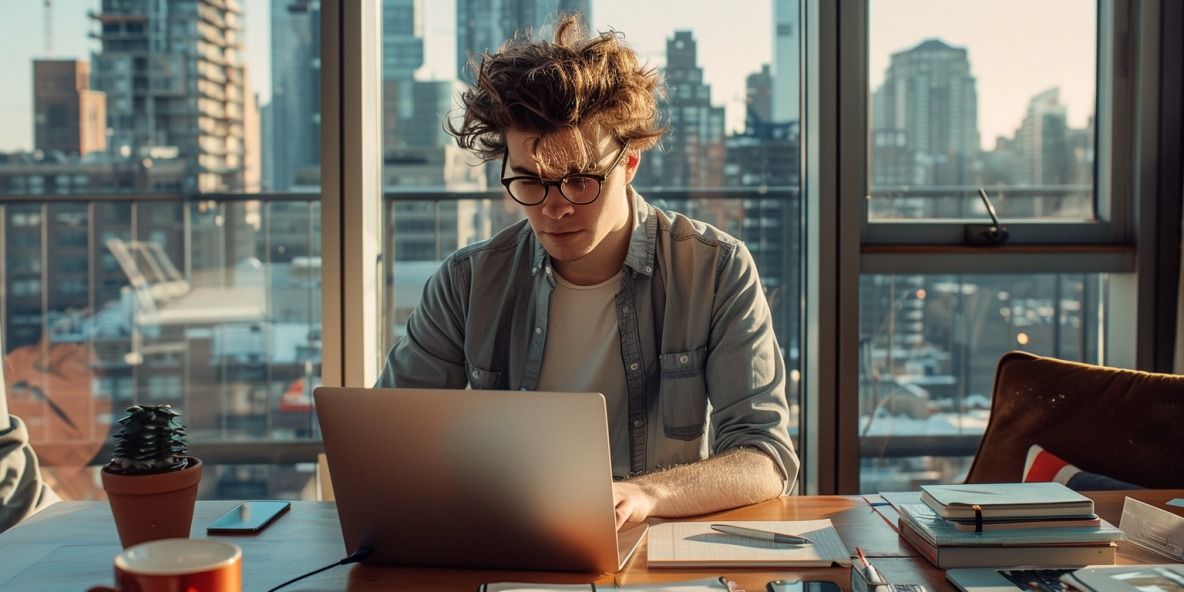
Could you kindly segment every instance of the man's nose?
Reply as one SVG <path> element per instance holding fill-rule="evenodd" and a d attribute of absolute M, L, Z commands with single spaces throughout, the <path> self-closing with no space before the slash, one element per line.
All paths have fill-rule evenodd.
<path fill-rule="evenodd" d="M 552 188 L 541 206 L 543 215 L 547 218 L 557 220 L 567 216 L 574 212 L 574 205 L 569 202 L 564 196 L 560 194 L 558 188 Z"/>

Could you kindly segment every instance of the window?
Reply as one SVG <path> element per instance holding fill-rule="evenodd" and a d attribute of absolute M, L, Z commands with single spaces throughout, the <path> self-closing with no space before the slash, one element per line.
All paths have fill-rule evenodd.
<path fill-rule="evenodd" d="M 860 284 L 859 433 L 861 440 L 860 484 L 865 492 L 915 490 L 920 484 L 960 482 L 964 478 L 989 415 L 996 363 L 1004 353 L 1017 350 L 1088 363 L 1101 363 L 1106 338 L 1103 329 L 1106 276 L 1099 274 L 951 275 L 868 275 L 863 275 Z"/>
<path fill-rule="evenodd" d="M 182 411 L 194 449 L 231 440 L 237 443 L 209 462 L 205 479 L 215 484 L 203 496 L 230 489 L 243 472 L 226 468 L 256 458 L 280 458 L 256 450 L 290 450 L 276 438 L 301 439 L 316 445 L 309 393 L 321 376 L 321 309 L 319 80 L 320 2 L 303 0 L 241 2 L 80 2 L 22 6 L 3 27 L 4 36 L 18 40 L 5 55 L 16 71 L 1 94 L 7 106 L 0 118 L 7 133 L 0 140 L 0 236 L 3 240 L 3 348 L 10 373 L 35 373 L 34 365 L 11 365 L 45 349 L 76 388 L 46 392 L 65 409 L 87 409 L 90 417 L 71 419 L 78 430 L 44 431 L 34 435 L 33 448 L 49 451 L 74 447 L 70 455 L 43 454 L 46 471 L 57 472 L 66 498 L 95 497 L 96 477 L 65 465 L 70 459 L 99 457 L 125 407 L 133 402 L 168 403 Z M 262 496 L 298 497 L 296 471 L 278 466 L 276 484 Z M 54 20 L 53 59 L 44 59 L 42 28 L 16 24 L 41 21 L 50 10 Z M 19 401 L 9 406 L 14 414 L 34 416 L 45 410 Z M 273 397 L 257 389 L 268 381 L 285 385 Z M 93 398 L 94 405 L 77 404 L 71 398 Z"/>
<path fill-rule="evenodd" d="M 839 438 L 835 488 L 846 492 L 914 489 L 921 484 L 962 480 L 988 419 L 995 364 L 1006 351 L 1020 350 L 1090 363 L 1123 364 L 1128 336 L 1114 332 L 1117 317 L 1133 323 L 1129 308 L 1116 304 L 1133 282 L 1132 185 L 1125 147 L 1139 139 L 1125 123 L 1132 116 L 1126 99 L 1140 81 L 1116 63 L 1126 59 L 1116 38 L 1138 34 L 1127 3 L 1082 1 L 1052 10 L 1021 2 L 986 5 L 915 0 L 896 2 L 870 0 L 853 7 L 867 18 L 842 19 L 837 36 L 845 50 L 841 70 L 867 73 L 865 78 L 847 77 L 840 89 L 839 129 L 859 130 L 863 142 L 845 143 L 840 155 L 838 194 L 843 201 L 838 229 L 840 252 L 854 252 L 858 268 L 840 265 L 840 314 L 853 313 L 858 322 L 838 339 Z M 1000 234 L 980 193 L 985 193 L 1009 237 L 994 241 Z"/>
<path fill-rule="evenodd" d="M 1027 218 L 1046 219 L 1095 220 L 1095 178 L 1098 31 L 1096 2 L 1081 0 L 1051 8 L 1017 2 L 985 6 L 917 0 L 890 2 L 874 0 L 869 3 L 869 90 L 868 219 L 873 220 L 914 219 L 988 219 L 976 189 L 986 188 L 1000 217 L 1010 220 Z"/>
<path fill-rule="evenodd" d="M 10 43 L 0 142 L 0 323 L 7 360 L 51 350 L 85 353 L 73 395 L 97 404 L 75 432 L 43 435 L 96 464 L 122 406 L 138 400 L 173 403 L 183 409 L 195 447 L 214 451 L 203 497 L 308 497 L 309 462 L 320 447 L 310 396 L 316 383 L 366 385 L 418 301 L 423 284 L 446 255 L 521 219 L 521 210 L 504 197 L 491 167 L 477 166 L 442 133 L 439 125 L 468 79 L 462 67 L 472 53 L 497 46 L 520 27 L 540 25 L 555 8 L 584 10 L 593 29 L 616 28 L 668 81 L 665 149 L 648 152 L 635 185 L 652 203 L 708 221 L 745 240 L 758 264 L 787 364 L 806 493 L 846 492 L 956 477 L 977 437 L 991 360 L 1011 348 L 1128 366 L 1145 351 L 1154 252 L 1169 249 L 1138 232 L 1156 217 L 1146 184 L 1158 169 L 1156 101 L 1178 98 L 1155 74 L 1175 54 L 1159 38 L 1161 3 L 1074 0 L 1051 14 L 1041 4 L 892 1 L 759 0 L 720 10 L 717 2 L 594 0 L 503 3 L 505 15 L 480 14 L 476 2 L 249 0 L 218 4 L 228 27 L 200 18 L 177 3 L 23 3 L 0 27 Z M 983 247 L 989 222 L 978 188 L 984 189 L 1010 233 L 1006 245 Z M 55 59 L 45 61 L 39 21 L 53 10 Z M 79 474 L 66 497 L 96 497 L 94 474 Z M 42 464 L 52 474 L 68 460 L 47 453 Z M 18 416 L 45 411 L 9 403 Z M 989 62 L 1001 56 L 1014 65 L 1004 71 Z M 156 12 L 177 5 L 164 22 Z"/>

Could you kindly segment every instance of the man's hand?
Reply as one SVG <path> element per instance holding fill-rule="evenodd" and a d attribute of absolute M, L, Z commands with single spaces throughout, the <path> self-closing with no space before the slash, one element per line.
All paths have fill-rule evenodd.
<path fill-rule="evenodd" d="M 619 530 L 625 522 L 638 522 L 650 517 L 675 517 L 697 515 L 733 508 L 774 498 L 781 494 L 783 483 L 780 471 L 770 456 L 756 449 L 741 447 L 705 460 L 635 477 L 629 480 L 613 483 L 616 521 Z"/>
<path fill-rule="evenodd" d="M 637 483 L 629 482 L 616 482 L 612 485 L 614 498 L 616 526 L 619 531 L 626 522 L 641 522 L 652 514 L 657 504 L 657 498 Z"/>

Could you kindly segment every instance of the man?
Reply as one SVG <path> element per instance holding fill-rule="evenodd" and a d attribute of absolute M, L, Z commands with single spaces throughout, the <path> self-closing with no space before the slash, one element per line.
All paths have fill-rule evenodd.
<path fill-rule="evenodd" d="M 42 478 L 37 457 L 29 444 L 28 433 L 24 424 L 15 416 L 9 414 L 7 396 L 7 383 L 5 379 L 4 364 L 0 362 L 0 533 L 60 499 Z M 4 342 L 0 334 L 0 343 Z"/>
<path fill-rule="evenodd" d="M 575 16 L 559 21 L 552 43 L 517 38 L 481 62 L 475 87 L 463 93 L 464 121 L 446 126 L 457 142 L 487 160 L 502 160 L 502 182 L 511 198 L 522 205 L 527 219 L 451 255 L 426 285 L 421 302 L 407 322 L 407 333 L 391 350 L 378 386 L 507 389 L 604 393 L 607 402 L 618 528 L 626 521 L 699 514 L 762 501 L 790 491 L 799 465 L 789 436 L 784 367 L 753 260 L 742 243 L 709 225 L 653 208 L 631 186 L 644 152 L 658 142 L 657 73 L 638 64 L 636 56 L 614 33 L 584 38 Z"/>

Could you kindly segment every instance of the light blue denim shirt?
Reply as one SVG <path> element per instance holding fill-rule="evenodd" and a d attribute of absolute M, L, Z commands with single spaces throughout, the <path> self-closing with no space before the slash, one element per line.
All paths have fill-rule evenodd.
<path fill-rule="evenodd" d="M 655 208 L 630 188 L 636 222 L 630 241 L 616 303 L 628 397 L 630 461 L 632 475 L 695 461 L 741 446 L 758 448 L 774 459 L 784 478 L 784 493 L 795 483 L 799 463 L 788 433 L 785 366 L 773 330 L 772 319 L 752 256 L 741 242 L 710 225 Z M 398 387 L 535 390 L 538 382 L 547 335 L 549 304 L 555 285 L 550 259 L 525 219 L 487 239 L 453 252 L 426 284 L 421 301 L 407 322 L 407 332 L 391 349 L 377 386 Z"/>

